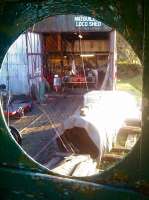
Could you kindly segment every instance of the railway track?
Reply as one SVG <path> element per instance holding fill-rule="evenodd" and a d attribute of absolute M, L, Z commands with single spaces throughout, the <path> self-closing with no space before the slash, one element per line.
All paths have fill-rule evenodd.
<path fill-rule="evenodd" d="M 46 165 L 50 170 L 51 168 L 53 172 L 68 176 L 79 176 L 77 177 L 84 176 L 90 176 L 96 173 L 102 173 L 104 170 L 122 160 L 132 148 L 135 144 L 139 137 L 141 133 L 141 129 L 139 124 L 137 121 L 133 120 L 133 124 L 131 120 L 127 124 L 131 123 L 131 126 L 126 124 L 125 126 L 121 128 L 118 134 L 118 136 L 116 144 L 115 144 L 110 152 L 104 154 L 102 158 L 100 163 L 97 162 L 97 160 L 92 158 L 88 155 L 82 155 L 75 153 L 56 153 L 55 155 Z M 59 162 L 59 164 L 55 167 L 53 167 L 53 162 Z M 61 162 L 60 161 L 60 157 L 62 157 L 63 158 Z M 137 122 L 138 124 L 136 127 Z"/>
<path fill-rule="evenodd" d="M 41 163 L 43 164 L 47 162 L 51 157 L 53 155 L 54 151 L 57 151 L 57 146 L 55 140 L 57 136 L 58 138 L 59 132 L 60 124 L 74 112 L 82 102 L 82 97 L 76 96 L 67 96 L 69 97 L 65 97 L 53 98 L 53 100 L 47 100 L 47 104 L 35 104 L 34 106 L 33 115 L 27 116 L 15 121 L 11 121 L 11 125 L 15 126 L 20 132 L 22 134 L 23 140 L 23 146 L 24 150 L 36 160 Z"/>
<path fill-rule="evenodd" d="M 75 112 L 75 111 L 82 103 L 81 97 L 77 96 L 75 97 L 73 96 L 68 98 L 66 97 L 56 98 L 52 100 L 47 101 L 47 103 L 41 105 L 35 104 L 36 112 L 31 116 L 25 116 L 25 123 L 23 118 L 19 120 L 16 124 L 17 124 L 21 133 L 23 137 L 23 147 L 27 153 L 39 162 L 55 172 L 65 175 L 79 176 L 83 174 L 86 175 L 91 175 L 98 172 L 101 172 L 118 161 L 119 161 L 128 153 L 135 143 L 138 138 L 140 134 L 140 122 L 136 122 L 135 120 L 127 121 L 126 126 L 121 128 L 118 138 L 117 143 L 110 152 L 104 155 L 100 164 L 100 166 L 96 167 L 96 161 L 92 159 L 89 155 L 77 155 L 74 150 L 70 151 L 70 146 L 66 145 L 66 153 L 62 153 L 59 149 L 56 140 L 57 137 L 59 137 L 60 128 L 60 124 L 71 115 Z M 82 170 L 89 167 L 93 170 L 89 171 L 86 171 L 86 173 Z M 24 122 L 21 125 L 21 120 Z M 85 168 L 82 166 L 86 166 Z"/>

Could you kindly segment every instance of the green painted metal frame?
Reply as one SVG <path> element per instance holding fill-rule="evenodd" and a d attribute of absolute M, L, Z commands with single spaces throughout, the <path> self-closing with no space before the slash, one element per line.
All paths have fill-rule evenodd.
<path fill-rule="evenodd" d="M 63 0 L 19 1 L 9 1 L 5 0 L 0 5 L 0 62 L 2 62 L 3 58 L 9 47 L 17 37 L 29 27 L 46 17 L 63 14 L 81 14 L 94 17 L 102 21 L 106 24 L 118 30 L 129 42 L 139 57 L 144 66 L 143 87 L 143 100 L 142 133 L 141 137 L 137 144 L 124 160 L 113 167 L 100 174 L 90 177 L 80 178 L 64 177 L 54 174 L 27 155 L 22 148 L 18 146 L 12 137 L 4 120 L 3 113 L 1 109 L 0 124 L 0 195 L 1 199 L 53 199 L 111 199 L 111 198 L 120 200 L 125 199 L 149 199 L 149 158 L 148 154 L 149 150 L 149 15 L 147 1 L 139 0 L 129 1 L 131 0 L 123 0 L 119 1 L 115 0 Z"/>

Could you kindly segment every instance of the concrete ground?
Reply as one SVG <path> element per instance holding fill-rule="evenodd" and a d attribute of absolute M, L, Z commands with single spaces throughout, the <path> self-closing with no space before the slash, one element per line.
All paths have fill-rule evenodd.
<path fill-rule="evenodd" d="M 32 157 L 39 162 L 43 164 L 48 162 L 54 150 L 56 151 L 58 147 L 57 146 L 54 139 L 55 137 L 59 132 L 59 128 L 62 121 L 66 119 L 75 112 L 75 111 L 78 107 L 82 105 L 83 101 L 83 97 L 82 95 L 74 94 L 73 92 L 69 94 L 69 95 L 65 93 L 66 94 L 57 94 L 53 93 L 49 95 L 46 95 L 46 99 L 45 99 L 44 103 L 39 104 L 36 102 L 34 102 L 32 111 L 24 114 L 26 115 L 20 118 L 21 119 L 16 119 L 10 120 L 10 124 L 17 128 L 20 132 L 22 134 L 23 140 L 23 149 Z"/>

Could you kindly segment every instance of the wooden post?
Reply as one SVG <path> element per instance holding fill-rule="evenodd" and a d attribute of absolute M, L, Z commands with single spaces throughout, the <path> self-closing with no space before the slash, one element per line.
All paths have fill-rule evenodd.
<path fill-rule="evenodd" d="M 58 51 L 61 51 L 61 34 L 59 32 L 57 35 L 57 41 Z"/>
<path fill-rule="evenodd" d="M 116 30 L 112 30 L 110 33 L 110 41 L 109 48 L 110 52 L 109 57 L 110 73 L 109 76 L 110 74 L 110 88 L 114 90 L 116 89 L 116 76 L 117 68 L 116 64 L 117 56 L 116 41 Z"/>
<path fill-rule="evenodd" d="M 28 83 L 29 91 L 29 95 L 31 95 L 31 89 L 30 76 L 29 64 L 28 51 L 28 35 L 27 37 L 28 32 L 26 32 L 25 35 L 26 49 L 27 63 L 27 69 Z"/>

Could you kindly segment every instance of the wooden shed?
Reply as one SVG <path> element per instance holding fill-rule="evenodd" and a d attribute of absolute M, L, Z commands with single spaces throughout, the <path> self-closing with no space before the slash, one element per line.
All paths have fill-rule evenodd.
<path fill-rule="evenodd" d="M 83 81 L 82 82 L 95 83 L 94 86 L 98 89 L 113 89 L 115 86 L 116 60 L 116 32 L 109 27 L 93 18 L 80 15 L 60 15 L 47 18 L 41 22 L 34 25 L 34 26 L 28 30 L 42 35 L 43 59 L 43 72 L 47 80 L 57 74 L 61 77 L 73 75 L 74 76 L 86 76 L 86 79 L 78 79 Z M 88 71 L 93 70 L 96 77 L 91 82 L 88 77 Z M 74 82 L 74 78 L 73 81 L 69 79 L 69 82 Z M 107 74 L 107 76 L 104 75 Z"/>

